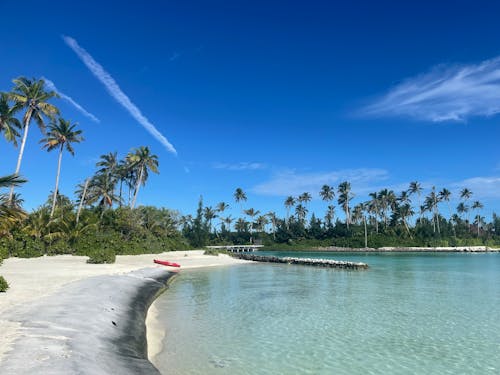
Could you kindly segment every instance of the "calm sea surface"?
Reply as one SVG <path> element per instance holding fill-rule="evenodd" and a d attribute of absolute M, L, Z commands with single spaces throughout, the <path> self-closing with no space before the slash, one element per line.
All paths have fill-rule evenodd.
<path fill-rule="evenodd" d="M 165 330 L 164 350 L 155 358 L 161 372 L 167 374 L 500 374 L 500 254 L 418 254 L 384 253 L 367 255 L 347 253 L 273 253 L 273 255 L 313 257 L 366 262 L 371 266 L 368 271 L 346 271 L 289 265 L 253 264 L 181 272 L 157 302 L 161 323 Z"/>

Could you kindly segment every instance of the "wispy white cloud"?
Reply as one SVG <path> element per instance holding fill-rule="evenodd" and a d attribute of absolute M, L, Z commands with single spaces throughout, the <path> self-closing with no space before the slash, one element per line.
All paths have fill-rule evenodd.
<path fill-rule="evenodd" d="M 170 152 L 177 154 L 177 152 L 173 145 L 169 142 L 165 136 L 159 132 L 155 126 L 144 116 L 140 110 L 121 89 L 112 76 L 97 62 L 93 58 L 86 50 L 79 46 L 76 40 L 67 36 L 63 36 L 63 39 L 68 46 L 72 49 L 92 73 L 105 87 L 110 95 L 129 112 L 132 117 L 138 122 Z"/>
<path fill-rule="evenodd" d="M 49 90 L 51 90 L 57 92 L 61 98 L 69 103 L 73 106 L 80 112 L 87 117 L 93 121 L 99 123 L 100 121 L 97 117 L 83 108 L 82 106 L 69 96 L 58 90 L 54 83 L 50 80 L 44 77 L 41 78 L 45 81 L 45 84 Z"/>
<path fill-rule="evenodd" d="M 361 111 L 363 115 L 384 116 L 402 116 L 435 122 L 450 121 L 464 121 L 473 116 L 491 116 L 500 112 L 500 56 L 477 64 L 462 65 L 458 66 L 441 65 L 424 74 L 406 80 L 393 88 L 385 95 Z"/>
<path fill-rule="evenodd" d="M 212 167 L 216 169 L 223 169 L 232 171 L 255 170 L 261 170 L 267 168 L 267 165 L 262 163 L 252 162 L 240 162 L 238 163 L 216 163 L 212 164 Z"/>
<path fill-rule="evenodd" d="M 307 192 L 313 193 L 318 192 L 322 185 L 326 184 L 336 186 L 341 182 L 346 180 L 350 182 L 354 193 L 365 193 L 369 191 L 373 185 L 381 181 L 389 179 L 389 174 L 386 170 L 361 168 L 362 169 L 351 169 L 326 172 L 312 173 L 297 173 L 294 171 L 287 171 L 276 174 L 271 180 L 260 184 L 254 187 L 252 191 L 257 194 L 275 196 L 279 196 L 298 195 Z"/>
<path fill-rule="evenodd" d="M 459 190 L 463 188 L 467 188 L 471 190 L 473 194 L 472 199 L 496 199 L 500 198 L 500 176 L 489 176 L 487 177 L 474 177 L 455 182 L 451 184 L 451 188 L 455 190 L 455 195 L 458 196 Z"/>

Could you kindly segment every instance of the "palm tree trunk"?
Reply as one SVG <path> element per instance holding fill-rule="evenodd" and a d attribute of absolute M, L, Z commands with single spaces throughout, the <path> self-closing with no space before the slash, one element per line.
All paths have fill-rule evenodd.
<path fill-rule="evenodd" d="M 90 180 L 90 178 L 87 178 L 85 182 L 84 189 L 81 197 L 80 202 L 77 213 L 76 220 L 76 224 L 78 225 L 80 215 L 84 202 L 88 185 Z"/>
<path fill-rule="evenodd" d="M 122 205 L 122 189 L 123 179 L 120 179 L 119 197 L 119 206 L 121 209 Z"/>
<path fill-rule="evenodd" d="M 131 204 L 131 208 L 134 208 L 136 203 L 137 196 L 139 191 L 140 185 L 141 184 L 143 175 L 144 168 L 142 165 L 140 172 L 138 180 L 136 185 L 135 190 L 134 196 Z"/>
<path fill-rule="evenodd" d="M 368 248 L 367 243 L 367 229 L 366 218 L 363 214 L 364 230 L 365 244 L 365 248 Z"/>
<path fill-rule="evenodd" d="M 53 199 L 51 212 L 50 215 L 50 219 L 52 219 L 54 214 L 56 204 L 58 188 L 59 181 L 60 175 L 60 171 L 62 159 L 63 148 L 64 144 L 62 143 L 60 148 L 58 161 L 58 165 L 56 177 L 55 187 L 53 195 Z"/>
<path fill-rule="evenodd" d="M 15 173 L 17 175 L 19 174 L 22 160 L 25 147 L 27 139 L 29 128 L 29 124 L 31 119 L 32 111 L 30 108 L 26 113 L 24 120 L 24 131 L 17 162 Z M 14 185 L 11 185 L 8 200 L 9 204 L 11 203 L 14 191 Z"/>
<path fill-rule="evenodd" d="M 411 240 L 412 239 L 413 239 L 412 235 L 411 234 L 407 223 L 406 220 L 405 216 L 403 216 L 402 219 L 407 232 Z"/>

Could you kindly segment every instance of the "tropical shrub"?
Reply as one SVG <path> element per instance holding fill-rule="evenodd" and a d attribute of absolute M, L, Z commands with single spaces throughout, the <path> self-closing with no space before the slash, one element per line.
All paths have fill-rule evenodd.
<path fill-rule="evenodd" d="M 2 275 L 1 277 L 0 275 L 0 292 L 6 292 L 9 287 L 8 283 L 7 282 Z"/>
<path fill-rule="evenodd" d="M 102 263 L 109 264 L 114 263 L 116 259 L 116 255 L 113 249 L 108 248 L 104 247 L 100 247 L 88 252 L 87 254 L 89 258 L 86 263 L 93 264 L 104 264 Z"/>

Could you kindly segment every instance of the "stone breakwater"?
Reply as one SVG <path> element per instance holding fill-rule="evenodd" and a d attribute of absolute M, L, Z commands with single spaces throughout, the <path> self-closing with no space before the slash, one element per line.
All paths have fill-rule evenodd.
<path fill-rule="evenodd" d="M 368 265 L 364 263 L 356 262 L 341 261 L 326 259 L 304 258 L 286 257 L 264 256 L 257 255 L 251 254 L 245 253 L 247 254 L 236 254 L 232 256 L 241 259 L 254 261 L 258 262 L 279 263 L 313 266 L 356 270 L 359 269 L 367 269 Z"/>
<path fill-rule="evenodd" d="M 165 289 L 167 282 L 175 273 L 155 268 L 148 268 L 124 274 L 96 276 L 66 285 L 57 294 L 42 298 L 31 304 L 23 306 L 17 306 L 6 312 L 2 319 L 21 325 L 20 335 L 0 364 L 0 374 L 32 375 L 39 374 L 64 375 L 79 374 L 106 375 L 111 374 L 130 375 L 135 374 L 160 375 L 159 371 L 147 360 L 147 349 L 145 319 L 149 306 L 159 293 Z"/>

